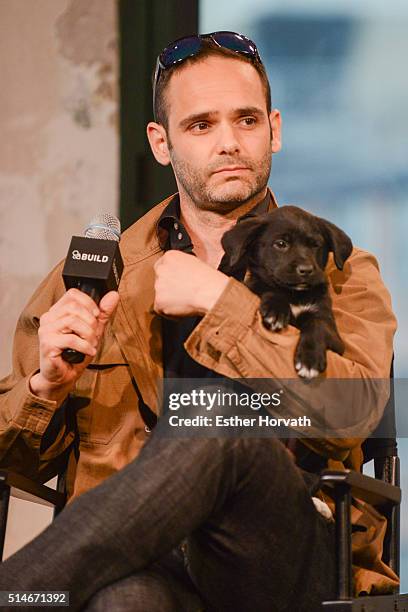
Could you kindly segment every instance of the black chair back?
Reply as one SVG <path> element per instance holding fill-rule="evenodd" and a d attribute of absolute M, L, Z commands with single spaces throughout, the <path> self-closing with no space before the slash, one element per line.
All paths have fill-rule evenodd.
<path fill-rule="evenodd" d="M 364 455 L 364 464 L 374 459 L 374 472 L 377 479 L 399 487 L 400 483 L 400 466 L 398 454 L 395 409 L 394 386 L 394 369 L 392 360 L 390 375 L 391 382 L 390 389 L 390 396 L 384 411 L 384 415 L 376 429 L 364 443 L 362 447 Z M 400 554 L 400 505 L 391 507 L 386 507 L 379 509 L 387 517 L 387 529 L 384 544 L 383 559 L 399 576 L 400 570 L 399 562 Z"/>

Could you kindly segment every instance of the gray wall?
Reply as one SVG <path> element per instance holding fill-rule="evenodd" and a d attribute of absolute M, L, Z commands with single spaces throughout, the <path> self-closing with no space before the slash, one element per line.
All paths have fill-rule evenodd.
<path fill-rule="evenodd" d="M 116 0 L 0 0 L 0 277 L 1 281 L 0 302 L 0 377 L 8 373 L 11 359 L 12 335 L 19 312 L 40 280 L 65 255 L 71 235 L 80 234 L 93 215 L 104 210 L 118 214 L 118 184 L 118 77 Z M 5 553 L 9 554 L 41 529 L 50 516 L 49 510 L 22 502 L 13 503 Z"/>

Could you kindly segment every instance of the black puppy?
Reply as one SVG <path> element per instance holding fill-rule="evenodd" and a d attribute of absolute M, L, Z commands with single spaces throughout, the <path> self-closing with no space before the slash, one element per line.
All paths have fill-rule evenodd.
<path fill-rule="evenodd" d="M 251 217 L 240 222 L 223 236 L 222 245 L 226 254 L 222 268 L 237 278 L 245 278 L 245 282 L 250 289 L 261 297 L 260 310 L 265 327 L 278 332 L 290 323 L 300 329 L 301 333 L 295 356 L 295 367 L 299 376 L 310 379 L 315 377 L 326 369 L 326 350 L 329 349 L 339 354 L 343 353 L 344 345 L 338 333 L 332 311 L 325 272 L 329 252 L 333 252 L 335 264 L 340 271 L 352 251 L 352 242 L 344 232 L 330 222 L 312 215 L 295 206 L 284 206 L 267 213 Z"/>

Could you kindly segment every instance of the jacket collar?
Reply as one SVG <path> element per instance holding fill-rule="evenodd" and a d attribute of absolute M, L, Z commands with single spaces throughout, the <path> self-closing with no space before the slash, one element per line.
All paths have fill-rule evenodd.
<path fill-rule="evenodd" d="M 156 229 L 159 244 L 162 250 L 176 249 L 193 254 L 193 245 L 189 235 L 181 220 L 180 200 L 178 194 L 175 194 L 170 200 L 163 210 L 157 222 Z M 239 217 L 237 223 L 245 219 L 268 211 L 271 204 L 272 193 L 267 189 L 267 193 L 263 200 L 254 206 L 250 211 Z"/>
<path fill-rule="evenodd" d="M 162 240 L 159 240 L 158 229 L 159 220 L 166 217 L 166 209 L 170 203 L 178 200 L 178 194 L 173 194 L 155 206 L 142 217 L 132 225 L 122 234 L 121 243 L 121 252 L 125 265 L 138 262 L 150 256 L 164 248 Z M 277 201 L 272 191 L 268 188 L 269 199 L 267 209 L 268 211 L 278 207 Z M 243 217 L 249 216 L 254 213 L 251 211 Z"/>

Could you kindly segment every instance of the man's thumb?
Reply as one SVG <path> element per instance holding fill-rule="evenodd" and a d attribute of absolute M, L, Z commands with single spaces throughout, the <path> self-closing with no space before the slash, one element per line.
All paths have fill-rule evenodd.
<path fill-rule="evenodd" d="M 100 312 L 98 317 L 98 321 L 104 326 L 107 322 L 115 310 L 118 304 L 119 300 L 119 293 L 115 291 L 111 291 L 105 295 L 100 302 L 99 306 Z"/>

